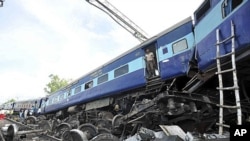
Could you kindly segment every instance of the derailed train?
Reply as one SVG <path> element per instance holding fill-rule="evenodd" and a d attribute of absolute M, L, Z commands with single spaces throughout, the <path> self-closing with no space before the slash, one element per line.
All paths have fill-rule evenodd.
<path fill-rule="evenodd" d="M 218 36 L 223 40 L 230 36 L 230 39 L 220 44 L 220 57 L 231 52 L 232 46 L 235 46 L 235 59 L 237 66 L 237 78 L 239 86 L 243 124 L 249 121 L 250 103 L 249 95 L 250 89 L 247 87 L 250 82 L 249 62 L 250 56 L 250 20 L 249 16 L 250 10 L 250 0 L 204 0 L 200 7 L 194 13 L 194 20 L 188 18 L 142 43 L 107 63 L 76 80 L 64 88 L 45 98 L 38 99 L 35 103 L 40 110 L 40 114 L 51 123 L 51 131 L 56 132 L 58 136 L 63 136 L 66 130 L 77 128 L 83 131 L 88 131 L 89 135 L 89 139 L 100 133 L 111 133 L 118 136 L 132 135 L 137 131 L 139 127 L 145 127 L 156 131 L 161 129 L 158 125 L 168 125 L 177 124 L 186 131 L 197 131 L 201 133 L 211 131 L 217 131 L 216 121 L 218 123 L 219 93 L 217 89 L 219 81 L 216 74 L 217 70 L 216 60 L 218 59 L 216 55 L 216 45 L 218 45 Z M 150 49 L 156 56 L 158 76 L 151 78 L 147 78 L 144 58 L 146 49 Z M 224 109 L 224 122 L 230 124 L 236 124 L 236 109 Z M 233 91 L 229 90 L 224 92 L 224 103 L 228 105 L 235 105 L 235 100 Z M 229 73 L 224 73 L 223 76 L 224 87 L 232 85 L 233 76 Z M 233 61 L 230 56 L 222 59 L 221 69 L 228 69 Z M 17 106 L 19 102 L 12 103 L 12 109 L 18 112 Z M 230 42 L 233 37 L 235 39 L 235 43 Z M 220 30 L 219 34 L 215 35 L 218 28 Z M 232 36 L 232 27 L 235 35 Z"/>

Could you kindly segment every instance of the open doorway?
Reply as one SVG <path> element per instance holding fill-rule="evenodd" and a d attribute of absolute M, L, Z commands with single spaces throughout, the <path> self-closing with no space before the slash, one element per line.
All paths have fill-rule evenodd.
<path fill-rule="evenodd" d="M 158 76 L 159 76 L 158 62 L 157 57 L 158 59 L 156 49 L 156 43 L 151 43 L 153 44 L 150 44 L 143 48 L 145 53 L 144 58 L 145 56 L 145 72 L 146 78 L 152 78 Z"/>

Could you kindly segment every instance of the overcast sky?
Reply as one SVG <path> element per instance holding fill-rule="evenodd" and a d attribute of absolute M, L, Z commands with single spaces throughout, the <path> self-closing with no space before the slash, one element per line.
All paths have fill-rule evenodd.
<path fill-rule="evenodd" d="M 69 79 L 76 79 L 95 68 L 135 46 L 139 43 L 135 38 L 117 24 L 108 16 L 103 12 L 87 3 L 85 0 L 5 0 L 4 7 L 0 7 L 0 91 L 1 95 L 0 99 L 0 103 L 4 102 L 12 98 L 20 100 L 45 96 L 44 87 L 49 81 L 49 74 L 57 74 L 59 77 Z M 143 29 L 151 36 L 153 36 L 158 33 L 193 14 L 193 13 L 203 0 L 108 0 L 112 4 Z"/>

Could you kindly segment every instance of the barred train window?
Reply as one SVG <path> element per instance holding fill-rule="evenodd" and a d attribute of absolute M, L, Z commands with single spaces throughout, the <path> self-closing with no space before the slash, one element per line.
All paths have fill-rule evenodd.
<path fill-rule="evenodd" d="M 70 97 L 71 93 L 70 89 L 67 89 L 66 91 L 68 97 L 69 95 Z"/>
<path fill-rule="evenodd" d="M 64 97 L 63 93 L 62 95 L 61 93 L 59 96 L 59 101 L 61 101 Z"/>
<path fill-rule="evenodd" d="M 91 82 L 87 82 L 85 85 L 85 90 L 86 90 L 93 87 L 93 81 L 89 81 Z"/>
<path fill-rule="evenodd" d="M 128 65 L 126 65 L 122 67 L 115 70 L 114 72 L 114 76 L 115 78 L 120 76 L 129 72 Z"/>
<path fill-rule="evenodd" d="M 97 83 L 100 84 L 105 82 L 108 81 L 108 74 L 106 74 L 98 78 Z"/>
<path fill-rule="evenodd" d="M 174 54 L 182 51 L 188 48 L 186 39 L 182 39 L 184 40 L 181 40 L 177 42 L 172 45 L 173 51 Z"/>
<path fill-rule="evenodd" d="M 210 4 L 210 0 L 207 0 L 199 10 L 199 11 L 196 12 L 196 20 L 200 20 L 203 16 L 205 16 L 209 9 L 210 9 L 211 5 Z"/>
<path fill-rule="evenodd" d="M 222 14 L 223 18 L 230 14 L 231 12 L 243 2 L 243 0 L 224 0 L 224 2 L 222 4 Z"/>
<path fill-rule="evenodd" d="M 81 86 L 77 86 L 79 87 L 75 88 L 74 94 L 81 92 Z"/>
<path fill-rule="evenodd" d="M 52 100 L 52 103 L 55 103 L 56 102 L 56 98 L 55 96 Z"/>
<path fill-rule="evenodd" d="M 49 99 L 48 104 L 48 105 L 52 104 L 52 99 Z"/>

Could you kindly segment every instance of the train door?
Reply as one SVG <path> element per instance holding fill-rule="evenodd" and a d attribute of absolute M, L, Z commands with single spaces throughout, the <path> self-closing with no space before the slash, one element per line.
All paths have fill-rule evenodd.
<path fill-rule="evenodd" d="M 42 97 L 39 101 L 38 106 L 38 108 L 41 108 L 43 103 L 43 99 Z"/>
<path fill-rule="evenodd" d="M 160 73 L 159 72 L 158 55 L 156 45 L 156 43 L 152 43 L 143 48 L 145 55 L 144 53 L 145 70 L 145 74 L 146 78 L 151 78 L 159 76 Z"/>
<path fill-rule="evenodd" d="M 45 112 L 46 108 L 47 103 L 48 105 L 48 99 L 50 98 L 46 97 L 45 98 L 41 98 L 39 108 L 37 114 L 41 113 L 45 113 L 46 111 Z"/>
<path fill-rule="evenodd" d="M 16 103 L 14 101 L 11 105 L 11 109 L 13 109 L 14 111 L 15 105 Z"/>

